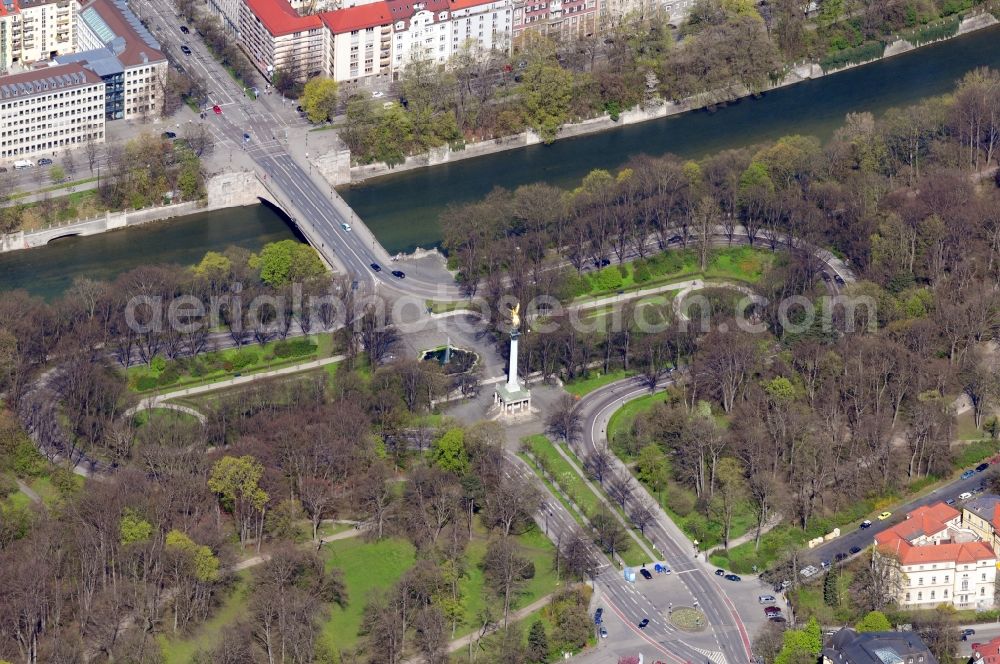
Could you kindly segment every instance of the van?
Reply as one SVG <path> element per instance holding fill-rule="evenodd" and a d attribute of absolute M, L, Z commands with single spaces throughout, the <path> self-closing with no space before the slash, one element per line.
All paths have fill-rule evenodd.
<path fill-rule="evenodd" d="M 26 160 L 17 160 L 14 164 L 14 170 L 24 170 L 30 168 L 34 166 L 33 162 Z"/>

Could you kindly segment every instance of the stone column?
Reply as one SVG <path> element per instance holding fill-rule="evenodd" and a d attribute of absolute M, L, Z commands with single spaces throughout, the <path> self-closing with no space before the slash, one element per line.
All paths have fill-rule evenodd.
<path fill-rule="evenodd" d="M 509 369 L 507 385 L 508 389 L 513 392 L 520 390 L 517 374 L 518 360 L 518 344 L 519 334 L 516 330 L 511 333 L 511 338 L 509 364 Z"/>

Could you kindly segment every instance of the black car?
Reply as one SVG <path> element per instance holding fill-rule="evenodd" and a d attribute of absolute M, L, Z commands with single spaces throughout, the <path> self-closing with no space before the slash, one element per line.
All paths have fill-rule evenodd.
<path fill-rule="evenodd" d="M 861 549 L 862 548 L 858 546 L 854 546 L 850 548 L 850 552 L 852 555 L 855 554 L 860 553 Z"/>
<path fill-rule="evenodd" d="M 737 575 L 733 574 L 728 574 L 723 578 L 730 581 L 737 582 L 741 581 L 741 577 Z"/>
<path fill-rule="evenodd" d="M 639 629 L 643 629 L 648 626 L 649 622 L 650 622 L 648 618 L 643 618 L 638 624 Z"/>
<path fill-rule="evenodd" d="M 181 25 L 179 29 L 180 29 L 181 32 L 185 34 L 189 34 L 190 31 L 186 25 Z"/>
<path fill-rule="evenodd" d="M 595 613 L 594 617 L 594 621 L 595 625 L 600 625 L 602 621 L 603 617 L 603 608 L 598 608 Z"/>
<path fill-rule="evenodd" d="M 38 166 L 44 166 L 53 164 L 53 160 L 48 158 L 40 158 L 37 162 Z"/>
<path fill-rule="evenodd" d="M 682 241 L 682 237 L 678 235 L 675 235 L 668 239 L 668 244 L 672 244 L 681 243 Z"/>
<path fill-rule="evenodd" d="M 835 281 L 837 285 L 841 286 L 845 285 L 845 281 L 844 280 L 839 274 L 835 274 L 834 277 L 834 281 Z"/>
<path fill-rule="evenodd" d="M 370 267 L 374 272 L 381 272 L 382 269 L 380 265 L 376 263 L 372 263 L 371 262 Z"/>
<path fill-rule="evenodd" d="M 844 560 L 848 558 L 848 554 L 843 552 L 840 552 L 835 555 L 835 561 L 839 562 Z"/>
<path fill-rule="evenodd" d="M 825 282 L 829 282 L 830 280 L 830 275 L 825 271 L 821 271 L 820 274 L 821 279 Z"/>
<path fill-rule="evenodd" d="M 175 132 L 170 131 L 166 131 L 161 134 L 161 138 L 171 140 L 176 139 L 177 135 Z"/>
<path fill-rule="evenodd" d="M 399 270 L 395 270 L 391 272 L 392 276 L 393 276 L 399 279 L 404 279 L 405 277 L 405 273 Z"/>
<path fill-rule="evenodd" d="M 715 575 L 718 576 L 725 576 L 725 571 L 722 569 L 716 569 L 715 571 Z"/>
<path fill-rule="evenodd" d="M 180 48 L 181 52 L 185 54 L 186 55 L 191 55 L 192 52 L 190 48 L 186 45 L 182 45 Z"/>
<path fill-rule="evenodd" d="M 601 258 L 603 259 L 598 259 L 594 261 L 596 267 L 604 267 L 610 265 L 611 261 L 607 258 Z"/>
<path fill-rule="evenodd" d="M 648 580 L 652 580 L 652 575 L 649 571 L 648 569 L 642 568 L 641 570 L 640 568 L 640 573 L 644 579 Z"/>
<path fill-rule="evenodd" d="M 962 641 L 968 641 L 969 637 L 975 635 L 975 630 L 971 628 L 967 628 L 962 631 Z"/>
<path fill-rule="evenodd" d="M 990 464 L 988 463 L 983 463 L 981 464 L 975 468 L 976 472 L 983 472 L 988 469 Z"/>
<path fill-rule="evenodd" d="M 785 618 L 784 617 L 779 615 L 775 615 L 775 616 L 768 617 L 770 621 L 776 623 L 783 623 L 787 622 Z"/>

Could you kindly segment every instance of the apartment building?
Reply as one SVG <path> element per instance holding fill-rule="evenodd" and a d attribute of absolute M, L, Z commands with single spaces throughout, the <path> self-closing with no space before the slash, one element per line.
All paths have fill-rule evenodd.
<path fill-rule="evenodd" d="M 51 59 L 58 55 L 73 52 L 75 48 L 76 34 L 75 13 L 77 5 L 75 0 L 0 0 L 0 72 L 5 72 L 15 65 L 24 65 Z"/>
<path fill-rule="evenodd" d="M 81 52 L 56 58 L 59 63 L 79 63 L 101 77 L 107 85 L 106 104 L 106 118 L 110 120 L 140 118 L 145 120 L 157 117 L 161 114 L 168 63 L 157 40 L 150 34 L 123 0 L 90 0 L 83 4 L 78 16 L 78 41 Z"/>
<path fill-rule="evenodd" d="M 994 606 L 997 560 L 993 548 L 974 531 L 962 523 L 961 513 L 942 502 L 929 506 L 923 506 L 909 513 L 906 520 L 876 535 L 876 554 L 893 558 L 898 561 L 901 578 L 899 595 L 896 599 L 902 608 L 932 608 L 940 604 L 951 604 L 958 608 L 988 609 Z"/>
<path fill-rule="evenodd" d="M 962 516 L 963 524 L 972 530 L 983 540 L 990 544 L 996 552 L 1000 546 L 1000 507 L 1000 496 L 993 494 L 981 494 L 965 502 Z"/>
<path fill-rule="evenodd" d="M 320 16 L 329 33 L 328 75 L 338 81 L 370 82 L 376 78 L 391 78 L 393 63 L 392 54 L 393 42 L 391 8 L 385 0 L 322 13 Z"/>
<path fill-rule="evenodd" d="M 527 38 L 533 33 L 558 37 L 566 40 L 598 34 L 600 5 L 597 0 L 513 0 L 513 18 L 512 33 L 514 42 L 518 42 Z"/>
<path fill-rule="evenodd" d="M 68 64 L 43 68 L 0 78 L 0 159 L 14 160 L 47 154 L 92 140 L 103 142 L 105 129 L 105 86 L 100 77 L 80 64 Z"/>
<path fill-rule="evenodd" d="M 303 81 L 311 77 L 329 73 L 328 58 L 328 31 L 319 15 L 299 15 L 287 0 L 243 0 L 239 16 L 239 34 L 240 42 L 251 61 L 270 79 L 277 72 L 283 72 Z"/>

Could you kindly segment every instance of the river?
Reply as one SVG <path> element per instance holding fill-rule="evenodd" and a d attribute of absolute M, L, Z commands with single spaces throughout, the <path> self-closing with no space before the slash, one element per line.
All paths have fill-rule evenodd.
<path fill-rule="evenodd" d="M 409 251 L 418 246 L 429 247 L 440 242 L 439 214 L 446 205 L 480 198 L 494 187 L 512 188 L 539 180 L 568 187 L 594 168 L 617 169 L 633 155 L 674 153 L 687 157 L 698 157 L 717 150 L 768 141 L 789 134 L 810 134 L 825 139 L 842 123 L 846 112 L 868 111 L 877 113 L 951 91 L 957 79 L 976 66 L 1000 67 L 1000 26 L 996 26 L 837 74 L 768 92 L 759 98 L 737 101 L 712 112 L 704 110 L 561 141 L 549 146 L 539 145 L 380 178 L 341 190 L 344 197 L 390 252 Z M 271 241 L 293 236 L 280 217 L 268 208 L 255 207 L 218 211 L 92 237 L 60 240 L 43 248 L 0 255 L 0 289 L 23 288 L 49 298 L 59 293 L 78 275 L 104 279 L 137 265 L 155 262 L 194 263 L 204 252 L 235 243 L 253 249 Z"/>

